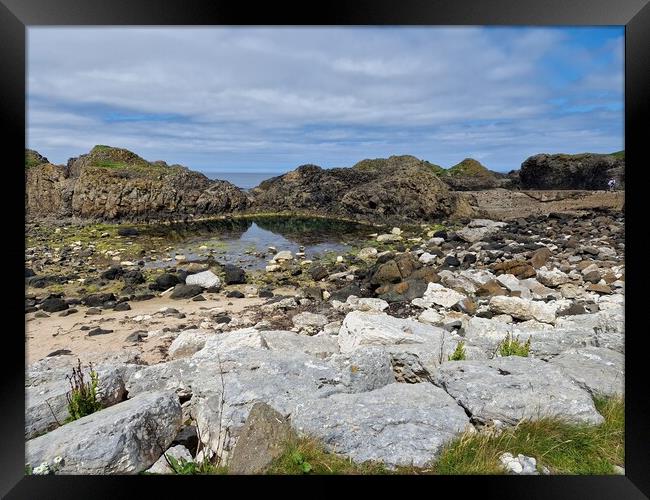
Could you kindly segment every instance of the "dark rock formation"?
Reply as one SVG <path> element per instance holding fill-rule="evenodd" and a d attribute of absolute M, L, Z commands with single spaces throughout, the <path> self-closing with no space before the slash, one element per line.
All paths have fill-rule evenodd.
<path fill-rule="evenodd" d="M 600 190 L 607 189 L 607 181 L 612 178 L 616 179 L 619 187 L 624 187 L 624 176 L 625 160 L 623 155 L 609 155 L 587 153 L 578 155 L 558 154 L 541 154 L 533 156 L 524 161 L 519 172 L 520 185 L 522 189 L 571 189 Z"/>
<path fill-rule="evenodd" d="M 467 158 L 456 165 L 443 172 L 440 178 L 448 185 L 450 189 L 457 191 L 467 191 L 492 189 L 503 186 L 499 176 L 496 173 L 489 170 L 478 161 L 470 158 Z"/>
<path fill-rule="evenodd" d="M 216 215 L 244 210 L 249 204 L 247 196 L 237 187 L 226 181 L 211 180 L 202 174 L 178 165 L 169 166 L 163 162 L 148 162 L 128 150 L 103 146 L 95 146 L 90 153 L 69 160 L 67 166 L 59 166 L 46 163 L 26 168 L 26 206 L 29 217 L 77 217 L 100 220 L 128 219 L 132 220 L 171 219 L 195 216 Z"/>
<path fill-rule="evenodd" d="M 365 160 L 350 168 L 323 169 L 315 165 L 304 165 L 289 173 L 264 181 L 250 192 L 254 197 L 254 207 L 260 210 L 283 211 L 299 211 L 317 214 L 349 217 L 361 220 L 428 220 L 471 211 L 469 207 L 439 179 L 434 166 L 413 157 L 391 157 L 386 160 Z"/>

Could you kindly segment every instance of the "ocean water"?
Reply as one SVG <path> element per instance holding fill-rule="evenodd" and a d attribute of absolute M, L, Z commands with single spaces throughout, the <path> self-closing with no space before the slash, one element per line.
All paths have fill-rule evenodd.
<path fill-rule="evenodd" d="M 209 178 L 223 180 L 230 182 L 239 188 L 247 190 L 257 186 L 263 181 L 282 174 L 279 173 L 256 172 L 211 172 L 204 174 Z"/>

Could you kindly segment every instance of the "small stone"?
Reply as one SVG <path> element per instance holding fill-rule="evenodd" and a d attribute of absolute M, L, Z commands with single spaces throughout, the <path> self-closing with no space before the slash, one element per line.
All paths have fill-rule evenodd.
<path fill-rule="evenodd" d="M 285 250 L 277 253 L 272 260 L 274 261 L 287 260 L 292 260 L 293 258 L 291 251 Z"/>
<path fill-rule="evenodd" d="M 95 336 L 107 334 L 113 332 L 113 330 L 107 329 L 102 329 L 100 326 L 89 331 L 87 335 L 90 336 Z"/>
<path fill-rule="evenodd" d="M 595 292 L 601 294 L 610 294 L 613 292 L 612 291 L 611 287 L 605 284 L 596 284 L 590 283 L 585 290 Z"/>

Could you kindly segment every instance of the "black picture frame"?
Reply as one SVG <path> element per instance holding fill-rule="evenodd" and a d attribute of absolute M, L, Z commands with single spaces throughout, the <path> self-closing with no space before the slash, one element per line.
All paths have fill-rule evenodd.
<path fill-rule="evenodd" d="M 626 199 L 626 266 L 631 270 L 626 277 L 626 436 L 625 476 L 447 476 L 335 478 L 346 483 L 328 493 L 338 494 L 360 480 L 364 488 L 377 485 L 385 495 L 389 487 L 408 495 L 411 481 L 420 481 L 426 495 L 442 494 L 463 497 L 470 492 L 478 498 L 587 498 L 591 500 L 617 498 L 648 498 L 650 494 L 650 417 L 646 376 L 648 330 L 643 321 L 647 274 L 643 238 L 648 236 L 647 223 L 643 226 L 642 183 L 644 152 L 650 108 L 650 7 L 647 0 L 399 0 L 329 0 L 316 4 L 290 1 L 253 4 L 219 0 L 0 0 L 0 124 L 10 147 L 3 149 L 5 185 L 3 196 L 5 222 L 12 222 L 10 245 L 5 249 L 7 282 L 20 283 L 25 251 L 18 242 L 24 235 L 19 214 L 23 202 L 19 187 L 25 188 L 20 166 L 24 160 L 25 137 L 26 29 L 31 26 L 50 25 L 464 25 L 625 25 L 625 101 Z M 23 311 L 23 295 L 11 285 L 3 307 L 4 317 L 18 320 L 18 327 L 3 327 L 3 374 L 0 385 L 2 431 L 0 435 L 0 494 L 9 498 L 98 498 L 134 495 L 137 486 L 143 487 L 148 496 L 197 495 L 205 487 L 222 496 L 224 486 L 236 487 L 231 491 L 245 492 L 254 485 L 266 488 L 270 481 L 285 483 L 278 486 L 293 496 L 328 492 L 325 488 L 313 489 L 314 482 L 334 486 L 334 478 L 198 477 L 183 481 L 183 477 L 136 477 L 24 476 L 24 340 L 19 334 Z"/>

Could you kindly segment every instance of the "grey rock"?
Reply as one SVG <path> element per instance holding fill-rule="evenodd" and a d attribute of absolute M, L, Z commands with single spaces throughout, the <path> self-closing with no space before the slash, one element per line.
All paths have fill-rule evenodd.
<path fill-rule="evenodd" d="M 497 222 L 485 219 L 477 219 L 470 222 L 467 227 L 456 232 L 457 236 L 470 243 L 474 243 L 494 234 L 507 225 L 505 222 Z"/>
<path fill-rule="evenodd" d="M 395 378 L 392 367 L 390 354 L 380 347 L 361 347 L 350 353 L 334 356 L 331 360 L 340 371 L 342 384 L 347 387 L 346 392 L 364 392 L 374 390 L 389 384 L 395 382 Z"/>
<path fill-rule="evenodd" d="M 434 304 L 449 308 L 453 306 L 461 300 L 466 298 L 464 294 L 459 293 L 454 290 L 447 288 L 437 283 L 429 283 L 425 292 L 422 298 L 413 299 L 412 303 L 418 307 L 429 308 L 433 306 Z"/>
<path fill-rule="evenodd" d="M 523 320 L 529 320 L 534 319 L 541 322 L 548 323 L 554 323 L 556 315 L 556 306 L 552 304 L 539 301 L 533 301 L 517 297 L 495 296 L 490 299 L 490 309 L 497 314 L 508 314 L 515 318 Z"/>
<path fill-rule="evenodd" d="M 530 337 L 531 343 L 531 355 L 538 358 L 547 359 L 557 355 L 569 349 L 590 346 L 598 345 L 597 336 L 592 329 L 576 329 L 554 328 L 550 325 L 532 321 L 512 324 L 508 324 L 492 319 L 473 317 L 463 326 L 463 333 L 467 343 L 467 347 L 475 346 L 483 350 L 486 354 L 490 355 L 494 353 L 500 343 L 505 339 L 508 334 L 522 342 L 526 342 Z"/>
<path fill-rule="evenodd" d="M 329 321 L 325 315 L 308 312 L 301 312 L 292 317 L 292 321 L 295 327 L 302 331 L 309 334 L 313 334 L 326 325 Z"/>
<path fill-rule="evenodd" d="M 539 419 L 545 417 L 555 417 L 571 422 L 594 424 L 601 424 L 604 419 L 596 410 L 591 396 L 571 380 L 557 367 L 536 359 L 516 356 L 510 356 L 483 361 L 460 361 L 444 363 L 435 374 L 435 383 L 442 387 L 468 411 L 476 421 L 483 423 L 498 420 L 513 425 L 524 419 Z"/>
<path fill-rule="evenodd" d="M 191 298 L 198 295 L 203 291 L 203 287 L 199 285 L 178 284 L 170 294 L 170 298 L 175 299 Z"/>
<path fill-rule="evenodd" d="M 611 349 L 596 347 L 587 347 L 578 349 L 571 349 L 550 360 L 550 363 L 557 366 L 579 385 L 595 396 L 622 396 L 624 392 L 624 355 Z"/>
<path fill-rule="evenodd" d="M 175 472 L 170 466 L 165 456 L 169 457 L 170 456 L 179 461 L 183 459 L 188 462 L 193 461 L 193 458 L 189 450 L 184 445 L 175 445 L 177 446 L 170 447 L 146 472 L 154 474 L 174 474 Z"/>
<path fill-rule="evenodd" d="M 49 373 L 49 380 L 43 380 L 27 387 L 25 391 L 25 438 L 30 439 L 35 436 L 54 429 L 63 423 L 70 415 L 68 410 L 66 394 L 70 391 L 70 385 L 66 378 L 70 371 L 56 370 Z M 99 400 L 104 408 L 114 405 L 122 401 L 126 395 L 124 377 L 128 367 L 122 366 L 117 367 L 108 365 L 97 367 L 98 381 L 98 388 L 97 395 Z M 86 380 L 90 381 L 89 369 L 85 366 L 83 370 Z"/>
<path fill-rule="evenodd" d="M 188 275 L 185 281 L 187 285 L 196 285 L 200 286 L 205 289 L 212 288 L 218 288 L 221 286 L 221 282 L 220 278 L 210 271 L 201 272 L 194 274 Z"/>
<path fill-rule="evenodd" d="M 338 341 L 328 335 L 307 336 L 299 335 L 294 332 L 288 331 L 262 331 L 261 335 L 265 342 L 268 349 L 277 351 L 300 352 L 319 358 L 326 358 L 333 354 L 339 353 Z"/>
<path fill-rule="evenodd" d="M 288 441 L 295 437 L 294 433 L 288 420 L 281 414 L 265 403 L 258 402 L 254 404 L 241 431 L 228 466 L 229 474 L 261 474 L 266 470 L 273 460 L 282 454 Z"/>
<path fill-rule="evenodd" d="M 499 459 L 508 474 L 523 475 L 539 475 L 537 468 L 537 462 L 535 458 L 519 454 L 515 458 L 510 452 L 500 454 Z"/>
<path fill-rule="evenodd" d="M 378 313 L 354 311 L 346 315 L 339 332 L 338 339 L 341 352 L 351 352 L 362 346 L 383 346 L 386 351 L 392 354 L 397 353 L 412 353 L 418 356 L 419 360 L 428 371 L 433 373 L 442 360 L 446 360 L 448 355 L 452 353 L 456 345 L 462 338 L 456 334 L 448 332 L 443 329 L 410 319 L 395 318 L 384 313 Z"/>
<path fill-rule="evenodd" d="M 212 332 L 196 329 L 182 331 L 174 340 L 168 349 L 168 354 L 171 359 L 177 359 L 190 356 L 204 347 L 207 338 L 216 335 Z"/>
<path fill-rule="evenodd" d="M 234 444 L 253 404 L 258 401 L 267 403 L 285 415 L 289 415 L 297 404 L 308 399 L 324 397 L 330 394 L 350 390 L 344 384 L 339 370 L 331 363 L 302 353 L 268 349 L 262 346 L 252 347 L 238 347 L 219 349 L 224 346 L 215 340 L 219 337 L 227 338 L 229 334 L 221 334 L 207 342 L 204 348 L 191 357 L 147 367 L 132 376 L 126 384 L 130 395 L 157 390 L 174 390 L 179 394 L 192 395 L 191 412 L 199 428 L 204 444 L 227 460 L 229 451 Z M 223 391 L 225 395 L 225 404 L 221 404 Z"/>
<path fill-rule="evenodd" d="M 391 355 L 391 363 L 395 380 L 398 382 L 411 383 L 432 382 L 433 380 L 431 375 L 427 369 L 422 364 L 419 358 L 416 354 L 409 352 L 398 352 Z"/>
<path fill-rule="evenodd" d="M 423 466 L 435 459 L 444 445 L 466 429 L 469 421 L 465 413 L 447 393 L 431 384 L 406 384 L 394 383 L 373 391 L 356 394 L 335 394 L 326 398 L 309 400 L 298 406 L 292 415 L 292 425 L 301 433 L 317 437 L 332 451 L 350 457 L 354 462 L 379 461 L 390 467 L 405 465 Z"/>
<path fill-rule="evenodd" d="M 51 461 L 57 456 L 62 456 L 64 460 L 60 474 L 134 474 L 145 470 L 158 460 L 162 453 L 171 443 L 181 424 L 181 406 L 175 394 L 167 392 L 155 392 L 139 395 L 130 400 L 100 411 L 65 425 L 49 433 L 26 442 L 26 462 L 33 465 Z"/>

